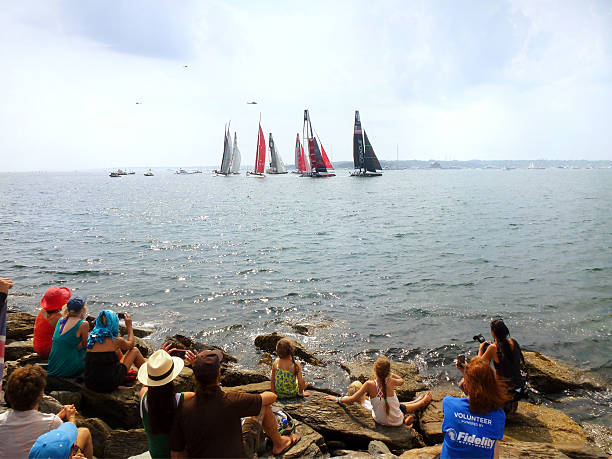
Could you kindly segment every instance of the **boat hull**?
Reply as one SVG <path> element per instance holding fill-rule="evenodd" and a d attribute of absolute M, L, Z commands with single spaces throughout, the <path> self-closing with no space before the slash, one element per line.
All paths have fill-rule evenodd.
<path fill-rule="evenodd" d="M 266 176 L 262 173 L 259 173 L 247 171 L 246 174 L 247 176 L 251 176 L 256 177 L 263 178 Z"/>
<path fill-rule="evenodd" d="M 350 173 L 351 178 L 352 177 L 377 177 L 382 176 L 382 173 L 376 172 L 369 172 L 358 171 Z"/>

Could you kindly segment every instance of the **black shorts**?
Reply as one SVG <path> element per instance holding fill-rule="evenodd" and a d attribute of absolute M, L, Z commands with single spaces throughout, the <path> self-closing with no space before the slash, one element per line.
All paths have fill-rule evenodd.
<path fill-rule="evenodd" d="M 262 426 L 258 421 L 252 418 L 247 418 L 242 425 L 242 440 L 245 457 L 252 458 L 257 457 L 257 452 L 261 444 L 264 442 L 265 438 Z"/>

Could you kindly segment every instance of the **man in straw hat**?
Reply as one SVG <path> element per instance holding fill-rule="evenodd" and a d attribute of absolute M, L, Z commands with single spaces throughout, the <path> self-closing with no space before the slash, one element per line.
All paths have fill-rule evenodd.
<path fill-rule="evenodd" d="M 182 404 L 176 417 L 170 437 L 170 447 L 173 458 L 190 457 L 234 457 L 249 458 L 255 456 L 258 447 L 264 439 L 263 431 L 272 439 L 274 455 L 283 454 L 299 441 L 300 435 L 280 436 L 271 405 L 278 399 L 275 393 L 267 391 L 260 394 L 237 392 L 223 393 L 220 384 L 220 368 L 223 355 L 219 350 L 206 350 L 197 355 L 192 365 L 196 386 L 196 396 Z M 242 424 L 240 419 L 248 417 Z"/>

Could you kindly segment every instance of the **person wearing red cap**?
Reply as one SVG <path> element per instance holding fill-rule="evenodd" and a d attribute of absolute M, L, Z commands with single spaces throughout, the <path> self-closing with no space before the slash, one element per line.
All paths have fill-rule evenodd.
<path fill-rule="evenodd" d="M 198 354 L 192 364 L 193 372 L 196 385 L 196 396 L 183 402 L 176 413 L 170 437 L 171 458 L 192 457 L 204 458 L 215 457 L 251 458 L 256 454 L 258 447 L 264 439 L 264 431 L 272 441 L 273 445 L 272 454 L 277 455 L 283 454 L 302 438 L 298 435 L 281 436 L 271 407 L 277 398 L 275 393 L 268 391 L 258 394 L 252 394 L 240 392 L 224 392 L 220 385 L 220 369 L 223 356 L 220 350 L 205 350 Z"/>
<path fill-rule="evenodd" d="M 44 359 L 48 359 L 52 346 L 52 338 L 58 321 L 61 317 L 60 311 L 64 305 L 66 305 L 71 296 L 71 291 L 65 287 L 51 287 L 45 293 L 40 303 L 41 308 L 35 322 L 34 329 L 33 346 L 38 355 Z"/>

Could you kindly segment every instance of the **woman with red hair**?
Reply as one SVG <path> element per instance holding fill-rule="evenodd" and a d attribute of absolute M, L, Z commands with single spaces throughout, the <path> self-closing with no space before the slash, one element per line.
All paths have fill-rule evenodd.
<path fill-rule="evenodd" d="M 497 377 L 487 360 L 475 356 L 467 365 L 463 366 L 458 363 L 457 367 L 464 376 L 462 388 L 467 394 L 468 398 L 460 398 L 448 396 L 443 399 L 443 408 L 444 420 L 441 428 L 445 436 L 440 458 L 490 458 L 497 457 L 497 440 L 503 438 L 506 417 L 503 410 L 504 404 L 511 399 L 505 383 Z"/>

